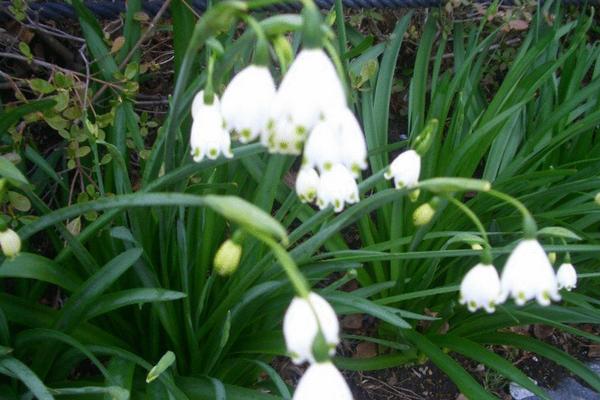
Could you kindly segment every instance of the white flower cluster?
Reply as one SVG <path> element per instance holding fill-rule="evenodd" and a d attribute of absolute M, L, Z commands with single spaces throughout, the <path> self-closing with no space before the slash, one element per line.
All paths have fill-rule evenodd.
<path fill-rule="evenodd" d="M 552 300 L 557 301 L 561 299 L 559 289 L 571 290 L 576 287 L 577 275 L 573 265 L 569 263 L 562 264 L 556 274 L 548 257 L 537 240 L 533 239 L 524 239 L 517 245 L 508 258 L 500 277 L 493 265 L 478 264 L 469 271 L 463 279 L 460 289 L 460 304 L 466 304 L 470 311 L 475 311 L 480 308 L 484 308 L 488 312 L 494 312 L 496 305 L 504 303 L 511 296 L 517 305 L 523 305 L 530 300 L 535 299 L 541 305 L 549 305 Z"/>
<path fill-rule="evenodd" d="M 330 361 L 317 360 L 313 352 L 313 346 L 320 332 L 325 340 L 329 356 L 334 356 L 336 347 L 339 343 L 339 325 L 337 317 L 334 311 L 327 301 L 312 291 L 307 298 L 294 297 L 285 314 L 283 328 L 287 349 L 294 363 L 299 364 L 309 361 L 310 365 L 300 380 L 292 400 L 353 400 L 352 394 L 342 375 Z"/>
<path fill-rule="evenodd" d="M 332 62 L 322 49 L 305 49 L 300 52 L 284 77 L 278 90 L 267 67 L 251 65 L 240 72 L 229 83 L 220 102 L 215 94 L 211 104 L 205 103 L 203 90 L 197 94 L 192 106 L 193 123 L 190 140 L 192 157 L 198 162 L 205 158 L 215 159 L 221 154 L 230 157 L 231 132 L 242 144 L 257 139 L 273 153 L 300 155 L 304 148 L 303 165 L 297 176 L 296 191 L 302 202 L 316 201 L 320 209 L 332 205 L 336 212 L 342 211 L 345 204 L 352 204 L 360 200 L 356 180 L 366 166 L 367 151 L 365 139 L 360 124 L 347 106 L 344 89 Z"/>

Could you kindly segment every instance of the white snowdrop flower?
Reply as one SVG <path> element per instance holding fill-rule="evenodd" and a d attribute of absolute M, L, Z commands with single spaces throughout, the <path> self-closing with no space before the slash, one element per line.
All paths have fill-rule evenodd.
<path fill-rule="evenodd" d="M 268 125 L 271 131 L 268 135 L 267 141 L 270 151 L 288 154 L 299 154 L 307 133 L 315 126 L 317 122 L 325 118 L 330 112 L 346 107 L 346 99 L 343 87 L 332 62 L 322 49 L 304 49 L 297 56 L 284 77 L 274 100 L 275 105 L 272 109 Z M 294 137 L 292 143 L 287 142 Z"/>
<path fill-rule="evenodd" d="M 285 104 L 275 101 L 272 108 L 271 116 L 267 123 L 267 127 L 261 136 L 261 144 L 267 147 L 270 153 L 274 153 L 292 155 L 300 155 L 308 133 L 308 130 L 304 127 L 295 125 L 293 119 L 285 112 Z M 275 115 L 278 117 L 273 117 Z"/>
<path fill-rule="evenodd" d="M 11 258 L 17 256 L 21 249 L 21 240 L 18 234 L 13 230 L 8 228 L 0 233 L 0 246 L 5 256 Z"/>
<path fill-rule="evenodd" d="M 296 185 L 295 183 L 296 192 L 300 199 L 302 203 L 311 202 L 315 199 L 319 185 L 320 179 L 318 174 L 316 170 L 312 168 L 306 167 L 302 167 L 299 172 L 296 179 Z"/>
<path fill-rule="evenodd" d="M 304 148 L 303 161 L 304 166 L 312 168 L 317 168 L 322 172 L 330 170 L 334 164 L 342 163 L 341 157 L 342 155 L 340 150 L 342 145 L 340 131 L 337 124 L 330 120 L 324 120 L 317 124 L 310 133 L 307 140 Z"/>
<path fill-rule="evenodd" d="M 339 323 L 336 315 L 333 309 L 327 301 L 315 293 L 311 292 L 307 299 L 296 297 L 293 299 L 286 312 L 283 323 L 283 330 L 287 348 L 294 363 L 300 364 L 306 361 L 316 362 L 312 351 L 314 342 L 320 328 L 326 343 L 329 347 L 329 355 L 335 354 L 335 348 L 339 342 Z"/>
<path fill-rule="evenodd" d="M 328 170 L 336 163 L 341 163 L 351 171 L 355 177 L 359 176 L 361 170 L 367 167 L 366 159 L 367 153 L 366 142 L 360 125 L 352 112 L 347 107 L 331 113 L 327 119 L 319 122 L 310 133 L 304 149 L 303 165 L 317 167 L 322 171 Z"/>
<path fill-rule="evenodd" d="M 343 211 L 344 203 L 351 204 L 355 203 L 359 201 L 359 193 L 357 184 L 351 172 L 343 164 L 335 164 L 328 170 L 322 172 L 317 193 L 317 204 L 320 209 L 325 209 L 330 203 L 334 208 L 335 212 Z"/>
<path fill-rule="evenodd" d="M 395 183 L 395 187 L 399 189 L 404 187 L 411 188 L 417 184 L 419 179 L 421 167 L 421 159 L 418 153 L 413 150 L 407 150 L 396 157 L 390 165 L 384 176 L 388 180 L 393 178 Z"/>
<path fill-rule="evenodd" d="M 547 256 L 538 241 L 534 239 L 523 239 L 515 248 L 510 255 L 502 272 L 501 279 L 501 292 L 499 298 L 499 303 L 505 302 L 509 295 L 513 297 L 517 305 L 523 305 L 528 301 L 535 298 L 540 305 L 549 305 L 552 300 L 556 301 L 560 300 L 560 296 L 558 292 L 558 284 L 556 276 Z"/>
<path fill-rule="evenodd" d="M 200 162 L 206 157 L 210 159 L 216 159 L 222 153 L 224 156 L 229 158 L 233 156 L 230 149 L 230 138 L 229 134 L 224 127 L 224 122 L 220 110 L 220 102 L 215 94 L 212 104 L 206 104 L 204 100 L 204 92 L 200 91 L 195 97 L 192 107 L 192 113 L 193 119 L 190 137 L 191 154 L 195 162 Z"/>
<path fill-rule="evenodd" d="M 557 272 L 557 276 L 558 286 L 559 289 L 565 289 L 569 291 L 576 288 L 577 282 L 577 275 L 576 271 L 574 267 L 571 263 L 563 263 L 559 268 Z"/>
<path fill-rule="evenodd" d="M 265 131 L 271 107 L 276 91 L 275 84 L 268 68 L 264 66 L 250 65 L 241 71 L 231 80 L 222 96 L 221 105 L 221 110 L 227 129 L 234 131 L 239 135 L 240 142 L 245 143 L 252 141 Z"/>
<path fill-rule="evenodd" d="M 311 364 L 300 380 L 293 397 L 293 400 L 352 400 L 353 396 L 343 376 L 335 366 L 329 362 Z"/>
<path fill-rule="evenodd" d="M 466 304 L 470 312 L 475 312 L 478 308 L 483 308 L 489 313 L 495 312 L 495 305 L 500 293 L 500 281 L 498 273 L 496 269 L 493 265 L 488 265 L 479 263 L 468 271 L 461 282 L 460 293 L 460 304 Z"/>
<path fill-rule="evenodd" d="M 367 149 L 364 134 L 358 121 L 350 109 L 344 108 L 340 113 L 340 141 L 341 159 L 345 166 L 351 170 L 355 177 L 360 176 L 360 171 L 367 168 Z"/>

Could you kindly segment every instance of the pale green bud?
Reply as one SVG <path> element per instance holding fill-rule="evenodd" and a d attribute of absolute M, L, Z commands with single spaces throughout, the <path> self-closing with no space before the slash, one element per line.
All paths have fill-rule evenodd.
<path fill-rule="evenodd" d="M 227 276 L 233 274 L 237 270 L 242 254 L 242 246 L 236 243 L 232 239 L 227 239 L 218 250 L 214 259 L 214 268 L 217 273 L 222 276 Z"/>
<path fill-rule="evenodd" d="M 600 192 L 598 192 L 595 197 L 595 201 L 599 206 L 600 204 Z"/>
<path fill-rule="evenodd" d="M 12 258 L 16 256 L 20 252 L 21 248 L 21 242 L 20 238 L 16 232 L 9 228 L 8 228 L 0 233 L 0 246 L 5 256 Z"/>
<path fill-rule="evenodd" d="M 473 243 L 471 246 L 472 250 L 483 250 L 483 248 L 481 244 L 477 243 Z"/>
<path fill-rule="evenodd" d="M 415 226 L 420 226 L 428 224 L 431 220 L 435 214 L 435 210 L 430 203 L 424 203 L 415 210 L 413 214 L 413 222 Z"/>
<path fill-rule="evenodd" d="M 548 258 L 551 264 L 553 264 L 555 263 L 557 258 L 557 254 L 555 252 L 551 252 L 549 253 L 548 254 Z"/>

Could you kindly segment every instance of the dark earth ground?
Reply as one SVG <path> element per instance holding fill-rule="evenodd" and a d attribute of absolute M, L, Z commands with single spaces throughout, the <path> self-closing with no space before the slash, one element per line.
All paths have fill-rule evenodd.
<path fill-rule="evenodd" d="M 361 400 L 407 399 L 412 400 L 464 400 L 454 384 L 432 363 L 427 362 L 421 365 L 411 365 L 379 371 L 346 373 L 356 399 Z M 136 108 L 137 112 L 147 112 L 153 119 L 160 120 L 166 109 L 166 95 L 171 92 L 173 72 L 171 38 L 167 32 L 159 30 L 148 43 L 142 46 L 143 61 L 152 72 L 151 79 L 141 85 Z M 15 45 L 14 37 L 29 44 L 35 57 L 74 70 L 81 70 L 83 66 L 78 59 L 78 48 L 80 44 L 65 40 L 53 41 L 38 32 L 24 29 L 17 24 L 7 23 L 0 27 L 0 46 L 4 52 Z M 419 34 L 419 25 L 426 13 L 419 11 L 415 19 L 416 23 L 408 32 L 397 69 L 397 79 L 391 106 L 391 127 L 403 126 L 402 122 L 406 113 L 408 79 L 410 75 Z M 496 347 L 495 351 L 513 363 L 543 387 L 552 388 L 562 379 L 569 375 L 567 370 L 534 354 L 501 347 Z M 538 325 L 519 328 L 518 333 L 534 336 L 563 350 L 583 361 L 600 360 L 600 345 L 592 345 L 574 336 Z M 387 12 L 365 11 L 351 13 L 348 17 L 358 30 L 375 35 L 377 41 L 384 40 L 392 30 L 402 11 Z M 489 390 L 504 399 L 510 399 L 507 380 L 482 365 L 457 357 L 460 362 Z M 519 43 L 532 11 L 526 7 L 512 9 L 511 13 L 518 13 L 520 23 L 507 25 L 498 57 L 508 57 Z M 356 315 L 343 317 L 342 324 L 345 332 L 355 334 L 372 334 L 376 327 L 373 320 Z M 3 70 L 22 78 L 30 78 L 46 74 L 45 70 L 19 62 L 3 60 L 1 64 Z M 379 349 L 372 344 L 345 341 L 339 348 L 345 356 L 358 357 L 371 357 L 377 355 Z M 272 363 L 290 385 L 295 385 L 304 368 L 293 365 L 288 358 L 277 358 Z M 450 6 L 447 12 L 448 21 L 457 18 L 478 23 L 481 13 L 476 7 L 463 10 L 454 10 Z M 499 58 L 498 69 L 488 78 L 489 92 L 492 93 L 507 67 L 507 61 Z M 81 37 L 76 24 L 43 21 L 76 37 Z M 105 31 L 116 37 L 122 25 L 119 21 L 104 21 Z M 0 95 L 5 101 L 13 96 L 13 87 L 0 87 Z M 596 335 L 600 330 L 597 326 L 577 326 Z M 399 137 L 403 132 L 391 130 L 392 136 Z M 41 138 L 51 143 L 58 138 Z M 503 15 L 499 15 L 497 24 L 502 24 Z M 75 374 L 85 373 L 84 368 Z M 152 141 L 152 131 L 147 140 Z"/>

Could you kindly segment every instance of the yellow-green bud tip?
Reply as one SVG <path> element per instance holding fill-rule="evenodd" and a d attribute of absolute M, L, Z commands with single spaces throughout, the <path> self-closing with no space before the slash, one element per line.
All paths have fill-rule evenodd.
<path fill-rule="evenodd" d="M 21 249 L 21 240 L 17 233 L 9 228 L 0 233 L 0 246 L 5 256 L 12 258 L 18 255 Z"/>
<path fill-rule="evenodd" d="M 236 243 L 232 240 L 228 239 L 220 247 L 215 255 L 214 262 L 214 268 L 217 273 L 222 276 L 227 276 L 233 274 L 237 270 L 242 254 L 242 246 Z"/>
<path fill-rule="evenodd" d="M 549 253 L 548 254 L 548 258 L 551 264 L 553 264 L 555 263 L 557 258 L 557 254 L 555 252 L 551 252 Z"/>
<path fill-rule="evenodd" d="M 435 209 L 428 203 L 424 203 L 415 210 L 413 214 L 413 222 L 415 226 L 421 226 L 426 224 L 430 222 L 433 217 L 435 213 Z"/>
<path fill-rule="evenodd" d="M 596 194 L 595 198 L 595 202 L 599 205 L 600 205 L 600 192 Z"/>

